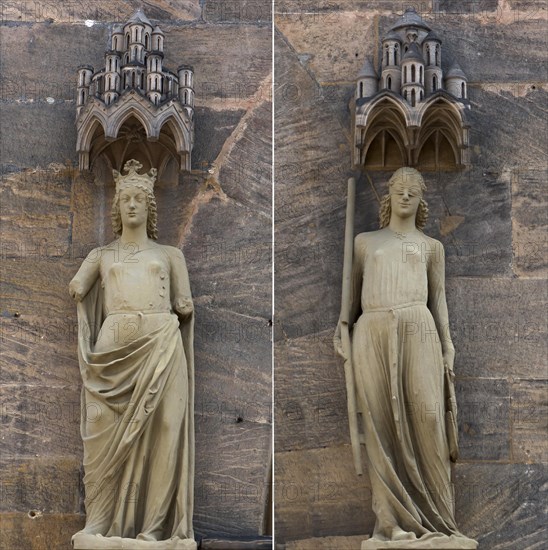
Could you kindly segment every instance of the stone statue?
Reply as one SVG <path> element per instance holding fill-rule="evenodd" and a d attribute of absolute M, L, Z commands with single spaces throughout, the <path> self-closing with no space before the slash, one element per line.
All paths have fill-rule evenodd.
<path fill-rule="evenodd" d="M 445 265 L 443 244 L 421 232 L 427 220 L 428 209 L 423 197 L 425 186 L 421 173 L 412 168 L 400 168 L 389 180 L 389 193 L 381 201 L 380 230 L 352 236 L 353 219 L 347 227 L 347 239 L 350 243 L 350 254 L 345 254 L 346 290 L 343 282 L 343 300 L 341 317 L 334 339 L 336 351 L 345 359 L 345 367 L 352 366 L 348 377 L 349 416 L 356 468 L 360 474 L 357 412 L 361 413 L 376 524 L 371 538 L 362 542 L 362 550 L 387 548 L 476 549 L 478 543 L 459 533 L 455 521 L 450 461 L 457 458 L 456 402 L 453 385 L 454 347 L 451 340 L 445 292 Z M 349 189 L 349 203 L 353 202 L 353 191 Z"/>
<path fill-rule="evenodd" d="M 78 347 L 80 368 L 83 381 L 81 431 L 84 448 L 86 526 L 72 538 L 75 549 L 120 548 L 195 549 L 193 526 L 194 417 L 193 305 L 185 260 L 179 248 L 157 244 L 156 204 L 153 192 L 156 170 L 152 168 L 147 175 L 137 173 L 143 165 L 131 159 L 125 165 L 126 176 L 114 171 L 116 191 L 112 209 L 113 229 L 118 238 L 107 246 L 97 248 L 90 253 L 69 285 L 70 294 L 77 302 L 79 337 Z"/>

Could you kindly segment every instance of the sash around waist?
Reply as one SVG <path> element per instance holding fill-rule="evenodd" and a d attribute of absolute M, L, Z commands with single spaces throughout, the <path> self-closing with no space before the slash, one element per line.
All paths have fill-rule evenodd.
<path fill-rule="evenodd" d="M 113 315 L 129 315 L 133 316 L 154 315 L 160 315 L 171 314 L 174 312 L 171 310 L 156 311 L 128 310 L 115 310 L 107 312 L 107 317 Z"/>
<path fill-rule="evenodd" d="M 388 312 L 392 312 L 395 310 L 413 307 L 416 306 L 422 306 L 427 307 L 427 303 L 420 301 L 416 301 L 410 302 L 390 306 L 382 307 L 371 307 L 363 308 L 362 313 L 367 314 L 367 313 Z"/>

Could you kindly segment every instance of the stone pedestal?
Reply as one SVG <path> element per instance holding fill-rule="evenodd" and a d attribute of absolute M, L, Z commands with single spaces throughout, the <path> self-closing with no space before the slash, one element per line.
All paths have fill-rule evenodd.
<path fill-rule="evenodd" d="M 364 540 L 361 544 L 361 550 L 453 550 L 476 550 L 478 545 L 476 541 L 467 538 L 451 536 L 438 536 L 420 539 L 400 541 L 380 541 L 372 539 Z"/>
<path fill-rule="evenodd" d="M 105 537 L 100 535 L 80 534 L 75 534 L 72 540 L 73 550 L 197 550 L 197 544 L 195 540 L 191 539 L 182 539 L 178 538 L 162 541 L 145 541 L 128 538 L 114 537 Z"/>

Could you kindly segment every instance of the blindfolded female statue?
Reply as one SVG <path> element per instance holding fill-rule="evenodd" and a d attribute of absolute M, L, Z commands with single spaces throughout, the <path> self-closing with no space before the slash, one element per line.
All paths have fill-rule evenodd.
<path fill-rule="evenodd" d="M 456 460 L 457 452 L 453 376 L 454 348 L 451 340 L 445 292 L 444 250 L 441 243 L 423 234 L 428 211 L 423 195 L 426 186 L 419 172 L 411 168 L 401 168 L 389 180 L 389 194 L 381 201 L 380 230 L 357 235 L 354 240 L 352 268 L 348 296 L 335 337 L 336 351 L 352 365 L 351 375 L 356 409 L 361 415 L 376 524 L 372 538 L 362 543 L 362 550 L 385 548 L 477 548 L 477 543 L 459 533 L 455 522 L 450 460 Z M 340 338 L 352 328 L 351 345 Z"/>

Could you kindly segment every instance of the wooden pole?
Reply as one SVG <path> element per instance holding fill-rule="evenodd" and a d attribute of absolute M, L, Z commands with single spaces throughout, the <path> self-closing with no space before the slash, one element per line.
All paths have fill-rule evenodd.
<path fill-rule="evenodd" d="M 345 235 L 341 312 L 340 316 L 341 328 L 341 344 L 346 358 L 344 365 L 347 395 L 348 414 L 350 434 L 354 463 L 357 475 L 363 475 L 359 433 L 358 429 L 355 387 L 350 336 L 350 320 L 353 252 L 354 238 L 354 221 L 356 181 L 352 177 L 348 181 L 348 188 Z"/>

